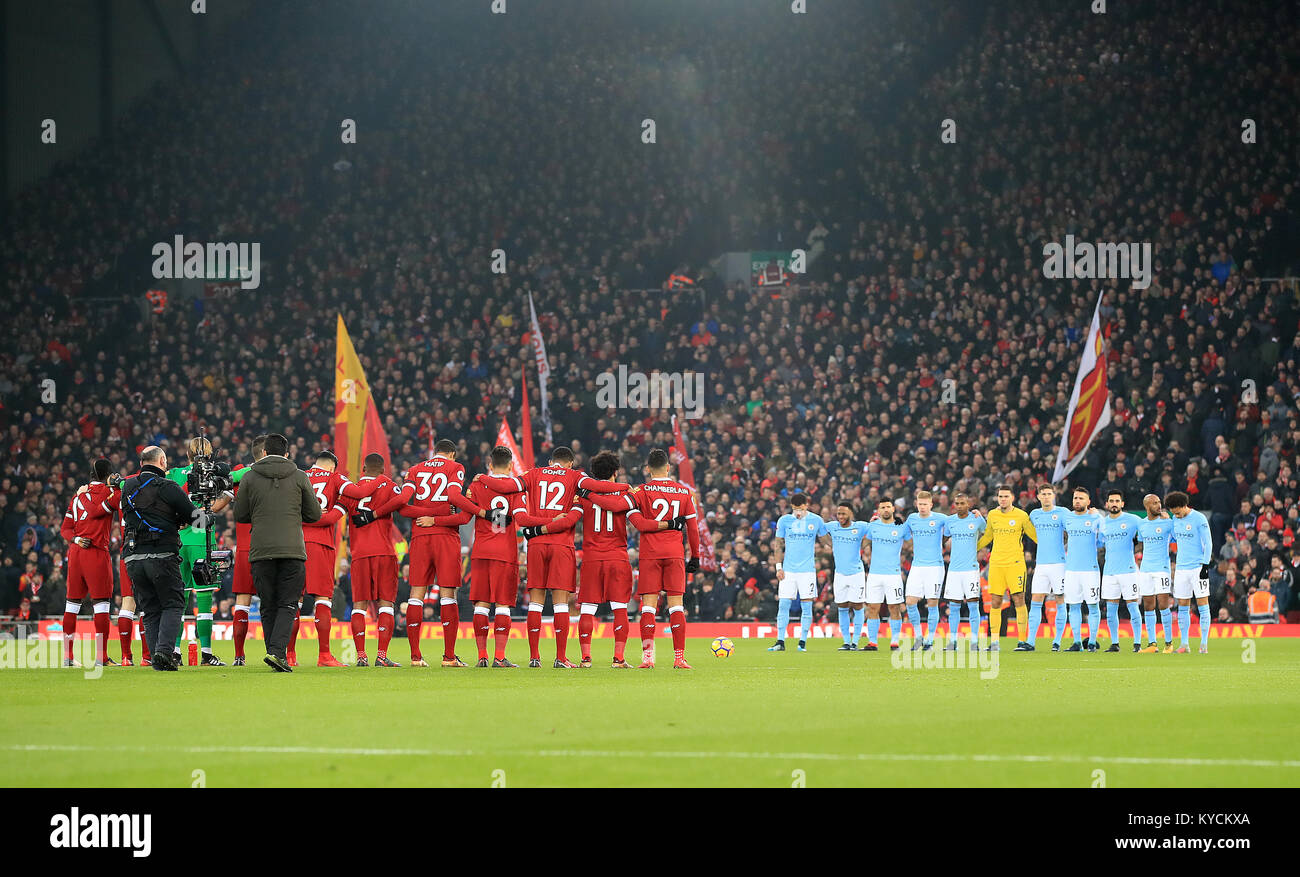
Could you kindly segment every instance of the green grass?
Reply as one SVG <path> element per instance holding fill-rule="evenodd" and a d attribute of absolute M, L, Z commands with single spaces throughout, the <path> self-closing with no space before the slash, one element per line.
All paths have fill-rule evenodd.
<path fill-rule="evenodd" d="M 262 643 L 250 641 L 251 665 L 160 674 L 146 668 L 109 668 L 96 680 L 73 670 L 0 670 L 0 786 L 190 786 L 199 770 L 208 786 L 487 786 L 503 776 L 506 786 L 791 786 L 801 772 L 807 786 L 1091 786 L 1103 770 L 1106 786 L 1296 786 L 1300 780 L 1294 737 L 1300 706 L 1300 639 L 1253 639 L 1255 663 L 1243 662 L 1243 640 L 1212 640 L 1210 655 L 1066 654 L 1009 652 L 1014 642 L 1005 639 L 995 678 L 984 679 L 977 669 L 898 669 L 890 653 L 839 653 L 833 640 L 813 640 L 810 652 L 768 653 L 769 640 L 738 640 L 731 659 L 715 659 L 699 639 L 687 648 L 695 672 L 670 671 L 669 641 L 659 640 L 660 669 L 615 672 L 607 667 L 612 641 L 597 640 L 592 670 L 499 670 L 423 668 L 318 670 L 314 643 L 302 642 L 297 673 L 277 675 L 261 664 Z M 527 644 L 512 639 L 509 656 L 522 665 Z M 407 643 L 397 640 L 392 655 L 404 662 Z M 425 657 L 436 658 L 441 643 L 429 640 Z M 221 641 L 216 651 L 229 661 L 233 646 Z M 554 640 L 543 640 L 542 654 L 553 656 Z M 473 657 L 471 642 L 460 645 L 461 657 Z"/>

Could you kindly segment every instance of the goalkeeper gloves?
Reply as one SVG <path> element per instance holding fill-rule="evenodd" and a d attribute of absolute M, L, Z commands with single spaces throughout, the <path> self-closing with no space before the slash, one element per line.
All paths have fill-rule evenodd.
<path fill-rule="evenodd" d="M 542 534 L 542 526 L 529 526 L 518 529 L 518 533 L 526 539 L 530 540 Z"/>
<path fill-rule="evenodd" d="M 369 524 L 375 520 L 372 510 L 361 510 L 356 514 L 352 515 L 350 519 L 353 526 L 358 527 L 362 527 Z"/>
<path fill-rule="evenodd" d="M 688 573 L 694 573 L 698 571 L 700 567 L 700 563 L 698 558 L 692 557 L 685 565 L 685 571 Z"/>
<path fill-rule="evenodd" d="M 512 520 L 512 516 L 507 510 L 501 509 L 493 509 L 489 515 L 489 519 L 493 526 L 499 528 L 504 528 L 510 524 Z"/>

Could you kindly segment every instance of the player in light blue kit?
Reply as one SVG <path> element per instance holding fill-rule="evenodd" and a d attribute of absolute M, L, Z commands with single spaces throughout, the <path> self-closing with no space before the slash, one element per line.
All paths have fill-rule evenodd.
<path fill-rule="evenodd" d="M 1170 564 L 1170 548 L 1175 523 L 1162 508 L 1161 500 L 1155 494 L 1147 494 L 1143 501 L 1148 516 L 1139 526 L 1139 539 L 1144 547 L 1139 571 L 1140 593 L 1143 601 L 1145 625 L 1150 644 L 1142 650 L 1145 654 L 1159 651 L 1155 635 L 1156 610 L 1159 610 L 1164 640 L 1164 653 L 1173 653 L 1172 609 L 1172 574 Z"/>
<path fill-rule="evenodd" d="M 890 618 L 891 651 L 899 650 L 902 627 L 902 608 L 904 601 L 904 587 L 901 569 L 901 552 L 904 542 L 911 541 L 911 532 L 907 523 L 895 519 L 896 506 L 892 498 L 881 498 L 877 508 L 878 519 L 868 523 L 866 537 L 872 544 L 871 560 L 866 582 L 866 600 L 869 607 L 867 622 L 868 641 L 865 651 L 876 651 L 881 609 L 887 604 Z"/>
<path fill-rule="evenodd" d="M 966 602 L 969 618 L 971 647 L 977 651 L 980 623 L 981 587 L 977 545 L 986 527 L 986 520 L 970 511 L 970 497 L 965 491 L 957 491 L 952 498 L 955 514 L 948 516 L 944 523 L 944 536 L 949 539 L 950 549 L 949 565 L 943 596 L 948 602 L 949 641 L 944 650 L 957 650 L 958 629 L 960 624 L 962 602 Z"/>
<path fill-rule="evenodd" d="M 1178 615 L 1181 644 L 1177 654 L 1190 653 L 1190 602 L 1193 595 L 1197 600 L 1201 640 L 1200 653 L 1207 653 L 1211 620 L 1209 608 L 1209 570 L 1211 561 L 1212 539 L 1208 521 L 1204 514 L 1191 508 L 1187 494 L 1176 490 L 1165 497 L 1165 504 L 1174 519 L 1174 535 L 1177 545 L 1176 562 L 1173 580 L 1173 595 L 1178 601 Z"/>
<path fill-rule="evenodd" d="M 1075 640 L 1066 651 L 1075 652 L 1085 650 L 1092 652 L 1098 651 L 1097 639 L 1100 617 L 1100 572 L 1097 560 L 1101 514 L 1090 507 L 1090 495 L 1087 489 L 1079 487 L 1074 490 L 1072 498 L 1073 511 L 1065 516 L 1066 555 L 1065 564 L 1065 596 Z M 1085 645 L 1080 643 L 1082 624 L 1082 605 L 1085 601 L 1088 605 L 1090 637 Z M 1052 651 L 1061 651 L 1055 643 Z"/>
<path fill-rule="evenodd" d="M 1101 537 L 1105 553 L 1102 578 L 1102 599 L 1107 602 L 1107 622 L 1111 640 L 1107 652 L 1119 652 L 1119 603 L 1122 598 L 1127 604 L 1133 636 L 1132 652 L 1141 651 L 1142 629 L 1139 598 L 1140 592 L 1137 565 L 1134 554 L 1134 541 L 1138 534 L 1142 519 L 1123 510 L 1123 493 L 1118 490 L 1109 490 L 1105 501 L 1107 514 L 1101 524 Z"/>
<path fill-rule="evenodd" d="M 839 625 L 845 643 L 836 650 L 845 651 L 856 650 L 865 616 L 866 580 L 862 557 L 862 548 L 868 526 L 866 522 L 854 521 L 853 507 L 846 501 L 842 501 L 836 508 L 836 521 L 823 523 L 819 529 L 818 536 L 830 536 L 835 567 L 833 587 L 834 600 L 839 608 Z"/>
<path fill-rule="evenodd" d="M 1031 582 L 1031 602 L 1027 632 L 1022 635 L 1022 641 L 1015 646 L 1015 651 L 1036 651 L 1035 643 L 1046 598 L 1050 594 L 1057 605 L 1055 638 L 1052 646 L 1058 650 L 1068 615 L 1064 605 L 1065 560 L 1064 555 L 1064 509 L 1057 507 L 1055 489 L 1050 483 L 1043 483 L 1036 492 L 1041 506 L 1028 514 L 1037 533 L 1035 566 Z"/>
<path fill-rule="evenodd" d="M 785 651 L 784 640 L 789 627 L 792 601 L 800 600 L 800 629 L 798 649 L 805 652 L 816 589 L 815 547 L 818 535 L 825 522 L 821 517 L 808 511 L 809 498 L 805 494 L 797 493 L 790 498 L 791 511 L 778 519 L 774 547 L 775 566 L 778 589 L 777 641 L 768 651 Z"/>
<path fill-rule="evenodd" d="M 932 649 L 939 620 L 939 603 L 945 572 L 943 556 L 944 523 L 948 516 L 932 511 L 933 497 L 929 490 L 919 490 L 915 499 L 917 511 L 908 516 L 906 522 L 911 531 L 913 544 L 913 562 L 906 580 L 905 595 L 908 616 L 913 632 L 912 650 Z M 924 633 L 921 626 L 920 599 L 926 602 L 926 623 Z"/>

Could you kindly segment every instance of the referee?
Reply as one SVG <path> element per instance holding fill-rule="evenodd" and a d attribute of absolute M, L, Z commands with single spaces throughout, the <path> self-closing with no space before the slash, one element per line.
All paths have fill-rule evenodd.
<path fill-rule="evenodd" d="M 179 669 L 168 644 L 174 643 L 180 634 L 185 598 L 180 570 L 180 548 L 179 527 L 191 525 L 196 508 L 179 485 L 166 477 L 167 459 L 161 447 L 151 446 L 142 451 L 140 472 L 123 482 L 121 501 L 126 539 L 123 555 L 138 606 L 144 615 L 143 633 L 156 671 L 174 671 Z"/>
<path fill-rule="evenodd" d="M 235 522 L 251 524 L 249 561 L 254 584 L 260 599 L 260 608 L 267 653 L 264 662 L 279 672 L 293 672 L 287 660 L 287 649 L 294 619 L 298 613 L 298 602 L 304 590 L 306 553 L 301 524 L 317 522 L 323 514 L 320 504 L 304 472 L 288 459 L 288 440 L 282 434 L 270 434 L 264 442 L 265 455 L 254 463 L 243 477 L 234 501 Z"/>

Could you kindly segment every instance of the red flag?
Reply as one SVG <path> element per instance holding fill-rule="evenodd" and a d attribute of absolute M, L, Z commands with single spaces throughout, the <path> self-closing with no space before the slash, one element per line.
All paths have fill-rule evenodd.
<path fill-rule="evenodd" d="M 528 390 L 526 378 L 526 365 L 522 371 L 522 441 L 523 463 L 525 469 L 533 469 L 535 462 Z M 516 449 L 516 458 L 519 453 Z"/>
<path fill-rule="evenodd" d="M 697 512 L 696 518 L 700 544 L 700 565 L 702 569 L 710 571 L 718 570 L 713 544 L 695 483 L 692 466 L 677 416 L 673 414 L 672 425 L 675 442 L 670 458 L 677 467 L 680 481 L 692 490 Z"/>
<path fill-rule="evenodd" d="M 512 451 L 511 474 L 517 476 L 522 476 L 525 470 L 521 462 L 520 453 L 508 424 L 508 420 L 504 416 L 497 437 L 497 445 L 508 447 Z"/>

